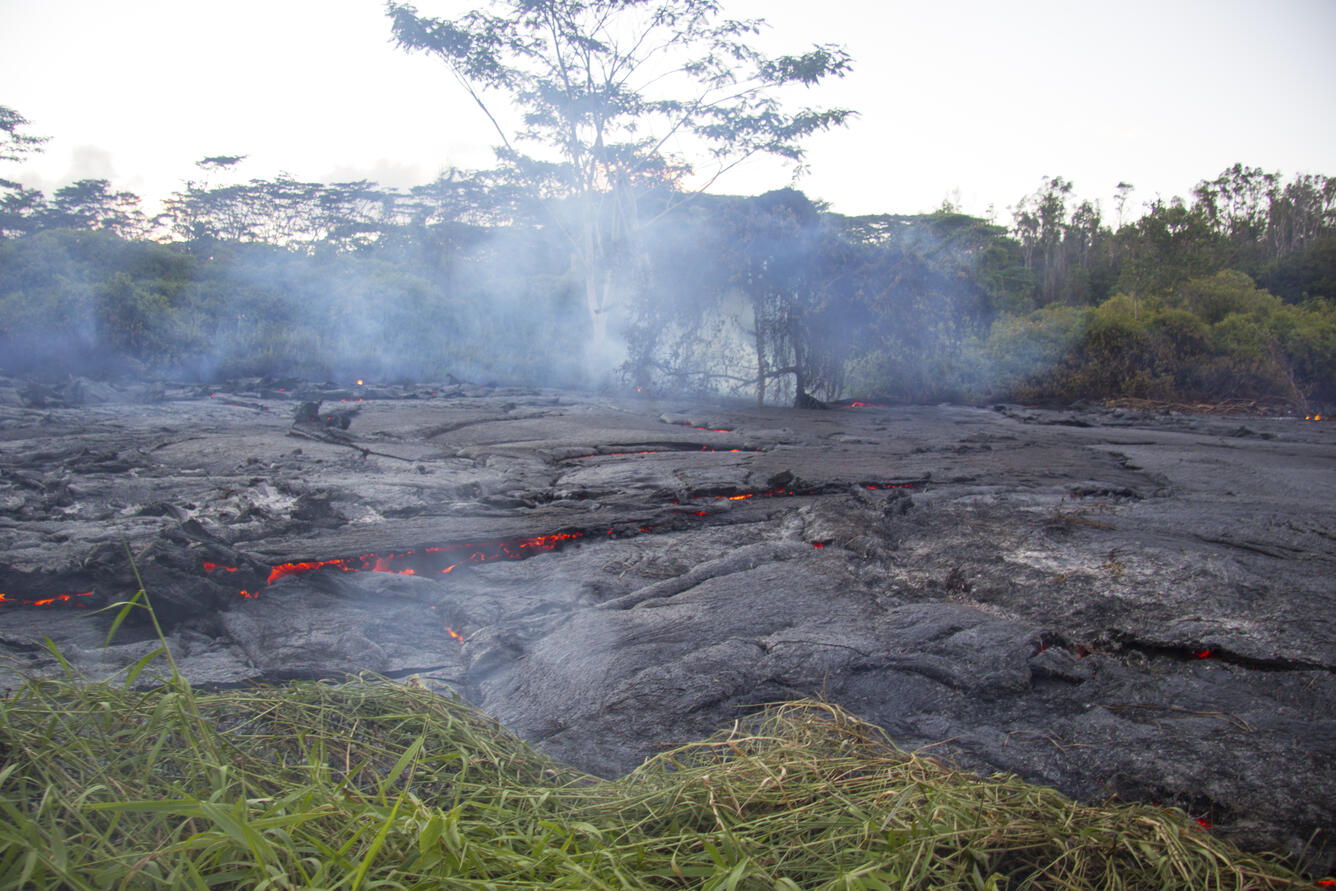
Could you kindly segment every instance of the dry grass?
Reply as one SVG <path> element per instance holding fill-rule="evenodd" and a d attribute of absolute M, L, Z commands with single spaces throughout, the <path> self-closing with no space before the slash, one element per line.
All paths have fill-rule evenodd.
<path fill-rule="evenodd" d="M 1085 806 L 1007 775 L 982 779 L 892 747 L 879 731 L 830 704 L 808 701 L 779 705 L 717 737 L 667 752 L 620 781 L 599 780 L 552 762 L 470 707 L 409 686 L 373 679 L 205 693 L 171 676 L 152 690 L 69 679 L 29 683 L 1 706 L 0 884 L 28 888 L 815 888 L 1292 888 L 1309 886 L 1276 862 L 1232 848 L 1177 812 L 1131 805 Z"/>
<path fill-rule="evenodd" d="M 212 692 L 192 690 L 165 645 L 128 670 L 120 683 L 88 682 L 76 676 L 30 681 L 0 703 L 0 887 L 66 889 L 511 888 L 640 889 L 834 888 L 1275 889 L 1309 886 L 1281 863 L 1239 850 L 1203 831 L 1181 813 L 1133 805 L 1084 806 L 1010 776 L 981 778 L 897 749 L 875 728 L 830 704 L 807 700 L 775 706 L 720 735 L 664 753 L 618 781 L 600 780 L 550 760 L 474 709 L 416 686 L 369 678 Z M 138 606 L 156 620 L 143 589 L 119 609 L 112 631 Z M 169 671 L 149 688 L 139 681 L 158 657 Z"/>
<path fill-rule="evenodd" d="M 1167 414 L 1171 412 L 1192 415 L 1248 415 L 1271 417 L 1287 414 L 1294 410 L 1296 403 L 1270 402 L 1240 399 L 1229 399 L 1207 403 L 1191 403 L 1128 397 L 1103 400 L 1102 405 L 1107 408 L 1120 408 L 1154 414 Z"/>

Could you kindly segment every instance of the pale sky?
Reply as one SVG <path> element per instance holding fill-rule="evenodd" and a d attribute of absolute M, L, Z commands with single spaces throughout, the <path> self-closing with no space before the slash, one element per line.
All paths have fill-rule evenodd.
<path fill-rule="evenodd" d="M 773 26 L 763 39 L 768 49 L 798 52 L 814 42 L 842 43 L 856 60 L 853 73 L 812 93 L 812 104 L 851 107 L 861 114 L 851 125 L 813 139 L 801 189 L 846 214 L 932 211 L 948 196 L 966 211 L 1009 219 L 1006 209 L 1050 175 L 1072 180 L 1080 197 L 1100 199 L 1111 217 L 1113 189 L 1121 179 L 1136 185 L 1131 204 L 1189 193 L 1194 184 L 1237 162 L 1285 173 L 1336 173 L 1336 0 L 1042 0 L 933 2 L 892 0 L 722 0 L 729 15 L 764 17 Z M 242 177 L 337 181 L 364 178 L 400 188 L 430 181 L 443 167 L 490 167 L 493 132 L 440 62 L 395 50 L 380 0 L 0 0 L 0 101 L 30 119 L 29 133 L 52 136 L 44 153 L 21 164 L 0 163 L 0 176 L 49 190 L 82 178 L 104 178 L 153 202 L 201 174 L 194 162 L 208 155 L 247 154 Z M 790 184 L 788 173 L 773 164 L 752 163 L 718 183 L 715 192 L 754 193 Z M 475 5 L 465 0 L 418 0 L 421 13 L 448 16 Z"/>

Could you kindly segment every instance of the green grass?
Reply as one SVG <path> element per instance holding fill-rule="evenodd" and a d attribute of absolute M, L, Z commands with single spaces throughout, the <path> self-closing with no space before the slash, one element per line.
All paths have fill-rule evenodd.
<path fill-rule="evenodd" d="M 0 888 L 104 889 L 703 888 L 1024 888 L 1267 889 L 1309 886 L 1278 861 L 1241 851 L 1201 830 L 1181 812 L 1134 805 L 1085 806 L 1009 775 L 982 778 L 894 747 L 879 730 L 831 704 L 807 700 L 774 706 L 711 738 L 666 752 L 619 781 L 591 777 L 540 754 L 483 713 L 414 684 L 369 677 L 215 692 L 195 691 L 181 675 L 142 584 L 130 601 L 116 605 L 107 640 L 136 608 L 146 610 L 162 646 L 125 671 L 118 683 L 84 681 L 51 646 L 66 673 L 61 679 L 31 679 L 0 702 Z M 146 688 L 143 673 L 160 657 L 169 672 Z"/>
<path fill-rule="evenodd" d="M 1007 775 L 983 779 L 893 747 L 876 730 L 832 705 L 807 700 L 778 706 L 714 738 L 667 752 L 616 782 L 594 778 L 551 761 L 472 708 L 413 686 L 370 678 L 215 692 L 195 691 L 174 674 L 152 689 L 69 678 L 31 681 L 0 703 L 0 886 L 31 888 L 713 888 L 1308 888 L 1284 866 L 1222 843 L 1178 812 L 1133 805 L 1085 806 Z"/>

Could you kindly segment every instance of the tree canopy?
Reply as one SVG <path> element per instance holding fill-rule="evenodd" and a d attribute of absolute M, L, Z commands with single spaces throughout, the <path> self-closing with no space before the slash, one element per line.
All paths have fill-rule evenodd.
<path fill-rule="evenodd" d="M 483 63 L 539 65 L 484 43 L 453 63 L 481 70 L 476 89 L 523 89 L 540 98 L 495 170 L 445 172 L 432 182 L 401 191 L 369 182 L 302 182 L 288 176 L 242 179 L 243 154 L 210 155 L 156 217 L 147 218 L 137 196 L 102 179 L 83 179 L 46 193 L 0 180 L 0 353 L 6 369 L 51 374 L 147 366 L 194 376 L 255 373 L 364 377 L 406 375 L 583 386 L 608 383 L 607 362 L 593 375 L 586 357 L 616 305 L 623 351 L 612 353 L 620 380 L 645 392 L 721 394 L 813 405 L 812 397 L 928 400 L 1149 398 L 1171 400 L 1244 399 L 1329 413 L 1336 404 L 1336 180 L 1316 173 L 1290 177 L 1238 163 L 1200 182 L 1187 198 L 1158 199 L 1129 213 L 1132 184 L 1118 183 L 1111 216 L 1064 177 L 1046 177 L 1014 206 L 1010 228 L 944 207 L 931 214 L 843 217 L 790 187 L 751 197 L 702 194 L 687 183 L 688 161 L 648 138 L 674 104 L 585 87 L 559 97 L 561 66 L 510 76 Z M 714 35 L 696 51 L 748 34 L 755 24 L 707 22 L 714 5 L 683 3 L 701 16 L 656 23 L 643 15 L 672 5 L 514 2 L 463 19 L 470 28 L 495 27 L 507 52 L 560 45 L 588 65 L 630 30 L 563 44 L 530 32 L 557 13 L 633 13 L 638 23 Z M 5 108 L 8 156 L 40 149 L 20 115 Z M 805 75 L 797 57 L 778 62 L 768 85 L 804 84 L 831 64 L 832 55 Z M 716 147 L 737 152 L 789 151 L 754 132 Z M 440 40 L 464 26 L 412 18 Z M 558 111 L 570 97 L 589 101 L 563 123 Z M 570 154 L 556 140 L 571 133 Z"/>
<path fill-rule="evenodd" d="M 549 205 L 551 223 L 566 235 L 583 288 L 595 342 L 605 340 L 609 313 L 625 304 L 628 286 L 643 266 L 641 195 L 678 192 L 693 174 L 700 174 L 688 191 L 701 191 L 734 166 L 761 152 L 801 164 L 804 137 L 843 123 L 853 112 L 843 109 L 786 109 L 780 95 L 790 85 L 809 87 L 850 70 L 850 56 L 835 45 L 817 45 L 798 55 L 767 57 L 751 45 L 764 22 L 724 18 L 716 0 L 501 0 L 452 20 L 421 16 L 412 5 L 392 1 L 387 5 L 396 42 L 406 50 L 427 52 L 443 60 L 490 120 L 500 141 L 499 156 L 532 192 L 567 198 L 566 203 Z M 497 92 L 523 112 L 514 126 L 490 101 Z"/>
<path fill-rule="evenodd" d="M 29 122 L 26 118 L 10 107 L 0 105 L 0 161 L 13 161 L 20 160 L 30 154 L 41 150 L 42 145 L 48 141 L 49 137 L 37 136 L 19 131 L 28 126 Z"/>

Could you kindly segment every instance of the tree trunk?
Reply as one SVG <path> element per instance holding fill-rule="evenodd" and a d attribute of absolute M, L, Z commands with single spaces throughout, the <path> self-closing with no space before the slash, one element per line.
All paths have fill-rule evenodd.
<path fill-rule="evenodd" d="M 764 327 L 762 323 L 762 312 L 758 302 L 754 297 L 751 302 L 753 310 L 754 344 L 756 356 L 757 374 L 756 390 L 758 407 L 764 405 L 767 388 L 767 382 L 769 371 L 765 348 Z"/>
<path fill-rule="evenodd" d="M 758 406 L 764 405 L 766 395 L 768 372 L 768 367 L 765 356 L 763 338 L 758 328 L 755 339 L 757 368 L 757 378 L 756 389 Z"/>

